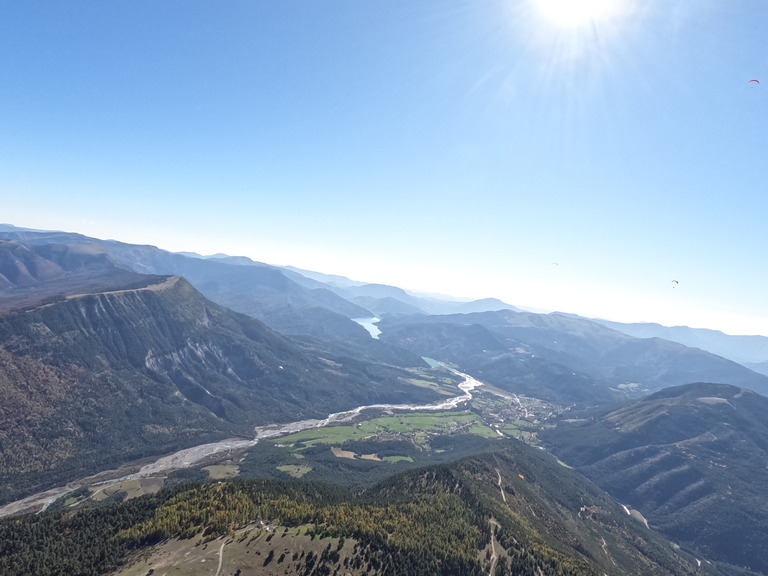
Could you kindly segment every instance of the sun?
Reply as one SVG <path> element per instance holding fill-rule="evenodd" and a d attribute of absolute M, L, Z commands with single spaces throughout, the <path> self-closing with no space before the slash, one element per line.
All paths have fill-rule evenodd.
<path fill-rule="evenodd" d="M 607 20 L 614 16 L 620 4 L 620 0 L 531 0 L 537 12 L 545 19 L 558 27 L 569 28 L 576 28 L 600 21 Z"/>

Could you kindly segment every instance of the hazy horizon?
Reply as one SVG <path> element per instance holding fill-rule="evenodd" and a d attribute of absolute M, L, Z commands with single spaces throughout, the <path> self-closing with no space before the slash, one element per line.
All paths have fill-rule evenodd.
<path fill-rule="evenodd" d="M 229 254 L 223 253 L 205 254 L 184 250 L 175 251 L 167 250 L 172 253 L 205 259 L 219 257 L 248 258 L 256 264 L 261 264 L 281 268 L 289 268 L 300 272 L 317 273 L 326 276 L 335 276 L 342 277 L 353 282 L 363 284 L 380 284 L 387 285 L 402 289 L 413 296 L 448 300 L 459 302 L 469 302 L 487 299 L 495 299 L 526 312 L 542 314 L 558 313 L 562 314 L 577 315 L 590 320 L 602 320 L 615 322 L 659 324 L 666 327 L 675 328 L 679 327 L 718 331 L 730 336 L 761 336 L 768 337 L 762 334 L 753 334 L 729 332 L 708 326 L 692 326 L 680 324 L 666 324 L 653 320 L 643 320 L 639 321 L 627 320 L 597 316 L 586 316 L 570 310 L 562 309 L 546 309 L 508 301 L 491 294 L 483 296 L 465 296 L 433 291 L 429 292 L 413 289 L 408 286 L 383 282 L 370 282 L 363 278 L 353 278 L 341 273 L 329 273 L 322 270 L 312 270 L 294 266 L 266 262 L 240 254 Z M 5 225 L 41 232 L 56 232 L 79 233 L 75 231 L 55 230 L 43 230 L 14 225 L 3 221 L 0 226 Z M 164 248 L 150 244 L 138 242 L 139 245 L 151 245 L 164 251 Z M 103 241 L 117 240 L 113 238 L 96 238 Z M 369 327 L 363 323 L 364 327 L 370 331 Z M 363 320 L 367 319 L 356 319 L 356 321 Z"/>
<path fill-rule="evenodd" d="M 765 152 L 768 147 L 768 78 L 763 50 L 768 8 L 758 0 L 724 3 L 714 0 L 482 0 L 371 3 L 290 1 L 278 3 L 116 2 L 34 0 L 0 6 L 0 123 L 1 220 L 23 227 L 60 230 L 202 254 L 223 253 L 425 292 L 472 298 L 495 297 L 520 308 L 559 311 L 612 320 L 708 328 L 732 334 L 768 334 L 768 275 L 760 272 L 768 241 L 768 197 L 764 192 Z"/>

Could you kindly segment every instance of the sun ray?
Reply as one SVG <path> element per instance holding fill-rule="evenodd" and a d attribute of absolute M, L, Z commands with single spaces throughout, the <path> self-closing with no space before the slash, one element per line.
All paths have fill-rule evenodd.
<path fill-rule="evenodd" d="M 543 18 L 557 26 L 567 28 L 581 27 L 599 21 L 610 19 L 618 9 L 618 0 L 532 0 L 536 10 Z"/>

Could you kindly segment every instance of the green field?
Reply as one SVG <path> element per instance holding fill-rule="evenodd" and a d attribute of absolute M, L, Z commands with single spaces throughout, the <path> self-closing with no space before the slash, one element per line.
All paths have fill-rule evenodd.
<path fill-rule="evenodd" d="M 221 479 L 234 477 L 238 475 L 238 467 L 233 464 L 222 464 L 220 465 L 213 465 L 202 468 L 207 471 L 210 479 Z"/>
<path fill-rule="evenodd" d="M 90 496 L 90 499 L 97 502 L 105 500 L 117 493 L 124 492 L 126 498 L 132 498 L 147 494 L 154 493 L 160 490 L 164 482 L 164 478 L 160 477 L 148 477 L 139 479 L 125 480 L 104 485 L 104 488 L 96 488 Z M 67 500 L 64 505 L 71 504 Z"/>
<path fill-rule="evenodd" d="M 432 389 L 442 395 L 450 397 L 461 394 L 460 390 L 456 387 L 450 379 L 446 379 L 442 381 L 427 380 L 420 378 L 407 379 L 407 382 L 415 386 Z"/>
<path fill-rule="evenodd" d="M 533 441 L 534 437 L 533 433 L 525 428 L 532 427 L 529 423 L 520 420 L 513 423 L 503 423 L 497 424 L 497 429 L 506 436 L 516 437 L 515 438 L 529 442 Z"/>
<path fill-rule="evenodd" d="M 485 424 L 478 422 L 472 425 L 468 430 L 469 434 L 473 434 L 487 438 L 494 438 L 498 437 L 497 432 L 492 428 Z"/>
<path fill-rule="evenodd" d="M 299 478 L 307 474 L 312 470 L 312 466 L 302 465 L 284 465 L 280 466 L 277 466 L 276 469 L 282 472 L 286 473 L 290 476 L 295 478 Z"/>
<path fill-rule="evenodd" d="M 386 456 L 381 460 L 388 462 L 394 463 L 402 461 L 413 463 L 414 462 L 413 458 L 405 456 Z"/>
<path fill-rule="evenodd" d="M 340 445 L 347 441 L 368 439 L 382 435 L 390 435 L 394 434 L 407 436 L 415 441 L 418 446 L 428 447 L 429 437 L 434 434 L 471 433 L 486 437 L 496 436 L 494 431 L 481 423 L 477 415 L 467 410 L 444 412 L 422 412 L 406 413 L 376 418 L 353 425 L 335 426 L 306 430 L 281 438 L 281 444 L 293 445 L 302 449 L 320 444 Z"/>

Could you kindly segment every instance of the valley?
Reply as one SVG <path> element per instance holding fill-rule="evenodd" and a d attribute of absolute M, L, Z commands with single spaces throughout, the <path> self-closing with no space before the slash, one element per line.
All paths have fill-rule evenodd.
<path fill-rule="evenodd" d="M 353 442 L 381 445 L 402 443 L 414 447 L 420 452 L 433 450 L 429 440 L 469 434 L 487 439 L 510 436 L 534 443 L 539 426 L 562 410 L 533 398 L 521 397 L 489 388 L 470 376 L 441 365 L 446 370 L 463 379 L 457 388 L 465 394 L 451 397 L 436 403 L 421 405 L 409 404 L 401 405 L 387 404 L 362 406 L 343 412 L 331 414 L 326 418 L 257 426 L 252 440 L 234 438 L 187 448 L 145 464 L 127 463 L 118 470 L 102 471 L 93 477 L 79 479 L 59 488 L 46 491 L 0 507 L 0 518 L 17 513 L 46 509 L 58 500 L 78 491 L 80 496 L 73 504 L 101 497 L 109 484 L 123 485 L 127 482 L 150 478 L 151 491 L 158 491 L 163 483 L 156 480 L 174 471 L 196 467 L 205 468 L 216 462 L 237 461 L 246 450 L 260 443 L 278 441 L 277 447 L 290 449 L 291 458 L 305 458 L 302 452 L 317 445 L 340 446 Z M 370 453 L 368 461 L 399 462 L 416 462 L 412 456 L 392 454 L 381 457 Z M 302 465 L 300 475 L 289 463 L 272 467 L 294 477 L 306 475 L 313 470 L 310 464 Z M 443 382 L 440 392 L 447 395 L 454 391 L 453 386 Z M 349 452 L 351 459 L 359 458 L 355 452 Z"/>
<path fill-rule="evenodd" d="M 240 259 L 192 257 L 70 234 L 0 231 L 0 275 L 0 392 L 0 575 L 24 573 L 59 574 L 55 558 L 73 560 L 71 573 L 227 573 L 359 574 L 630 574 L 751 576 L 768 572 L 757 551 L 768 534 L 765 485 L 767 378 L 721 356 L 658 338 L 638 338 L 587 319 L 563 314 L 532 314 L 493 300 L 443 303 L 382 285 L 364 285 Z M 40 544 L 32 553 L 18 546 L 18 533 Z M 461 541 L 461 553 L 446 549 L 439 538 Z M 271 545 L 278 532 L 285 535 L 283 549 Z M 67 551 L 77 538 L 77 554 Z"/>
<path fill-rule="evenodd" d="M 768 27 L 768 4 L 764 1 L 569 0 L 253 2 L 35 2 L 0 2 L 0 485 L 0 576 L 768 576 L 768 274 L 760 273 L 768 240 L 765 158 L 768 130 L 764 32 Z"/>

